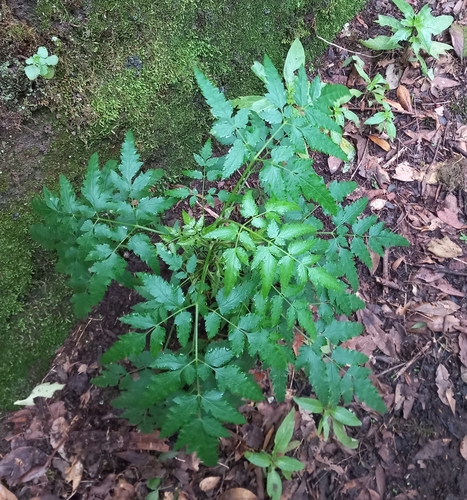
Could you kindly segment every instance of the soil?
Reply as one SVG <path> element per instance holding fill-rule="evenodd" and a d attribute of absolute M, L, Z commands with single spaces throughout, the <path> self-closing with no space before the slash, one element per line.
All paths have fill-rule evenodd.
<path fill-rule="evenodd" d="M 467 292 L 466 275 L 467 245 L 461 240 L 459 227 L 467 223 L 467 192 L 462 180 L 456 185 L 430 184 L 424 176 L 412 181 L 403 180 L 395 168 L 406 162 L 421 172 L 435 166 L 446 167 L 453 158 L 461 165 L 467 153 L 459 152 L 458 131 L 463 121 L 449 110 L 449 104 L 464 96 L 466 64 L 456 59 L 441 67 L 441 73 L 457 80 L 461 85 L 432 90 L 420 88 L 420 77 L 406 83 L 423 118 L 401 112 L 396 115 L 397 138 L 387 154 L 361 130 L 348 130 L 348 137 L 365 137 L 365 146 L 357 149 L 357 165 L 344 174 L 341 168 L 331 175 L 326 157 L 315 154 L 315 170 L 328 181 L 354 179 L 360 184 L 355 196 L 368 195 L 372 201 L 383 199 L 382 209 L 373 204 L 367 209 L 411 241 L 410 249 L 395 249 L 371 271 L 359 267 L 360 293 L 368 307 L 356 315 L 366 330 L 353 346 L 369 354 L 374 382 L 382 394 L 390 411 L 381 417 L 356 402 L 351 406 L 364 424 L 351 434 L 360 440 L 359 449 L 352 451 L 332 440 L 325 442 L 317 435 L 315 421 L 297 413 L 295 437 L 302 442 L 295 456 L 306 464 L 306 470 L 284 483 L 284 499 L 348 500 L 417 499 L 467 500 L 467 352 Z M 114 283 L 101 303 L 85 321 L 78 323 L 56 355 L 45 381 L 66 385 L 57 398 L 35 400 L 35 405 L 7 416 L 0 424 L 0 452 L 5 458 L 0 464 L 0 472 L 18 499 L 40 498 L 111 499 L 146 498 L 148 478 L 161 478 L 161 498 L 212 499 L 234 488 L 245 488 L 264 499 L 261 474 L 241 457 L 247 448 L 260 449 L 269 431 L 276 428 L 292 404 L 270 402 L 242 408 L 249 423 L 232 429 L 233 437 L 220 442 L 220 466 L 207 469 L 193 456 L 170 452 L 172 441 L 160 439 L 157 431 L 150 435 L 139 435 L 110 404 L 117 392 L 95 387 L 89 381 L 100 372 L 99 357 L 121 335 L 130 329 L 118 321 L 139 299 L 138 295 Z M 368 54 L 356 41 L 365 38 L 385 32 L 373 22 L 380 13 L 396 16 L 398 11 L 388 1 L 372 0 L 316 65 L 323 80 L 338 83 L 348 83 L 350 68 L 341 66 L 350 49 Z M 464 251 L 459 258 L 439 258 L 428 250 L 430 242 L 447 236 Z M 46 128 L 31 137 L 12 132 L 20 153 L 26 154 L 31 140 L 35 148 L 47 142 Z M 423 130 L 432 130 L 436 120 L 441 121 L 439 142 L 423 140 Z M 310 394 L 310 389 L 298 375 L 291 387 L 297 396 Z M 367 70 L 373 74 L 386 68 L 391 57 L 383 55 L 377 64 L 368 62 Z M 452 203 L 457 206 L 458 228 L 442 214 Z M 433 313 L 433 309 L 417 312 L 419 307 L 454 307 L 452 314 Z M 384 171 L 368 169 L 372 157 L 389 166 Z M 455 1 L 438 6 L 434 14 L 451 13 Z M 140 270 L 141 262 L 130 260 L 130 271 Z M 395 89 L 388 98 L 398 101 Z M 16 459 L 16 467 L 9 465 L 8 458 Z M 171 216 L 178 219 L 182 205 Z M 444 114 L 432 114 L 443 105 Z M 205 488 L 209 480 L 216 486 Z M 20 177 L 18 185 L 28 181 Z"/>

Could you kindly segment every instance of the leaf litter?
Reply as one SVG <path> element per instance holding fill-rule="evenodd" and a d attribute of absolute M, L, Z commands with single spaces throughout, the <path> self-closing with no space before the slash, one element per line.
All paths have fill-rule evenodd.
<path fill-rule="evenodd" d="M 356 150 L 357 158 L 346 173 L 341 162 L 315 157 L 315 169 L 329 181 L 335 178 L 359 181 L 359 196 L 368 195 L 371 200 L 368 212 L 378 211 L 387 224 L 408 238 L 413 245 L 406 251 L 399 249 L 374 262 L 372 272 L 360 268 L 361 293 L 368 307 L 357 314 L 365 329 L 364 335 L 348 341 L 346 345 L 366 354 L 389 411 L 384 417 L 364 411 L 357 401 L 351 408 L 362 420 L 362 426 L 351 431 L 361 444 L 357 454 L 332 440 L 326 443 L 318 436 L 314 419 L 304 412 L 297 412 L 295 438 L 302 441 L 295 455 L 307 465 L 305 471 L 283 485 L 286 498 L 371 499 L 395 498 L 400 500 L 430 497 L 441 487 L 467 481 L 460 472 L 467 455 L 467 428 L 463 401 L 467 394 L 467 294 L 466 277 L 467 245 L 459 238 L 467 223 L 465 186 L 466 182 L 467 125 L 458 120 L 449 105 L 460 98 L 466 83 L 461 58 L 465 57 L 465 26 L 460 20 L 452 25 L 450 33 L 456 56 L 430 61 L 435 75 L 431 82 L 420 78 L 420 68 L 409 62 L 403 64 L 393 52 L 379 59 L 364 58 L 370 76 L 382 71 L 391 87 L 386 99 L 394 111 L 397 136 L 392 142 L 386 135 L 364 127 L 349 127 L 344 134 Z M 104 302 L 86 323 L 79 324 L 54 360 L 54 369 L 45 380 L 66 387 L 51 399 L 33 398 L 34 405 L 8 416 L 9 431 L 0 465 L 0 474 L 11 489 L 0 492 L 8 500 L 45 497 L 68 498 L 74 493 L 90 500 L 123 500 L 148 495 L 147 481 L 154 477 L 161 478 L 162 498 L 234 500 L 265 497 L 261 475 L 245 464 L 244 451 L 267 449 L 291 402 L 279 406 L 274 400 L 268 373 L 258 369 L 254 374 L 268 401 L 257 405 L 246 404 L 241 408 L 248 424 L 231 428 L 231 437 L 221 440 L 221 462 L 214 468 L 205 468 L 195 456 L 176 451 L 156 432 L 142 435 L 124 423 L 109 402 L 114 396 L 88 382 L 98 371 L 97 350 L 106 349 L 125 328 L 116 321 L 139 298 L 122 294 L 118 287 L 112 287 Z M 391 4 L 370 1 L 367 10 L 351 23 L 348 31 L 363 39 L 376 32 L 374 21 L 382 9 L 387 16 L 397 13 Z M 323 74 L 332 63 L 333 78 L 361 87 L 358 76 L 341 67 L 341 54 L 334 48 L 322 62 Z M 310 394 L 312 388 L 298 376 L 289 382 L 290 395 Z M 351 109 L 364 121 L 374 111 L 364 100 Z M 443 13 L 460 16 L 459 1 L 443 3 Z M 304 340 L 299 331 L 294 332 L 294 350 L 298 351 Z M 349 36 L 337 38 L 337 46 L 348 44 Z M 442 491 L 444 496 L 458 491 Z"/>

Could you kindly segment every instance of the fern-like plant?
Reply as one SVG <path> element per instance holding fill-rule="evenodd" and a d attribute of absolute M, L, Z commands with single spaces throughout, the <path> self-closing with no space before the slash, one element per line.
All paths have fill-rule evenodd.
<path fill-rule="evenodd" d="M 361 353 L 341 347 L 341 343 L 361 333 L 362 325 L 342 318 L 365 306 L 355 294 L 358 288 L 357 258 L 371 268 L 369 248 L 381 255 L 386 247 L 409 244 L 404 238 L 390 232 L 375 216 L 361 217 L 368 200 L 363 198 L 346 205 L 345 198 L 358 186 L 353 182 L 332 182 L 328 187 L 312 166 L 310 151 L 319 151 L 345 159 L 345 155 L 324 131 L 342 131 L 331 118 L 331 110 L 337 100 L 350 94 L 346 86 L 323 84 L 318 77 L 309 83 L 304 65 L 304 51 L 299 41 L 293 42 L 284 67 L 284 82 L 268 56 L 252 67 L 268 91 L 262 96 L 249 96 L 230 101 L 197 69 L 195 76 L 215 120 L 210 133 L 228 152 L 215 158 L 210 139 L 194 157 L 200 168 L 186 173 L 206 186 L 208 182 L 229 179 L 230 191 L 211 187 L 196 193 L 188 188 L 168 190 L 164 196 L 153 197 L 151 187 L 162 177 L 162 170 L 142 170 L 132 134 L 127 132 L 119 161 L 109 161 L 100 170 L 97 155 L 91 157 L 80 195 L 76 196 L 68 180 L 61 175 L 59 197 L 44 188 L 44 197 L 33 202 L 35 210 L 43 217 L 44 223 L 31 229 L 35 238 L 58 253 L 58 269 L 69 275 L 77 315 L 84 316 L 101 300 L 113 280 L 138 292 L 142 300 L 121 321 L 131 327 L 102 357 L 103 373 L 92 381 L 99 386 L 119 386 L 120 393 L 112 405 L 125 409 L 123 416 L 146 433 L 159 427 L 162 436 L 178 435 L 175 447 L 195 451 L 208 466 L 216 463 L 218 438 L 230 436 L 223 424 L 241 424 L 246 421 L 237 408 L 245 400 L 261 401 L 264 395 L 249 371 L 260 363 L 269 373 L 278 402 L 285 398 L 287 380 L 291 366 L 305 371 L 322 409 L 331 410 L 342 401 L 348 405 L 354 396 L 379 412 L 385 412 L 384 403 L 368 378 L 370 370 L 363 366 L 368 359 Z M 182 198 L 209 208 L 209 216 L 184 214 L 173 226 L 164 224 L 164 215 Z M 147 265 L 147 272 L 130 273 L 123 253 L 131 252 Z M 293 348 L 294 336 L 300 331 L 304 340 L 296 357 Z"/>

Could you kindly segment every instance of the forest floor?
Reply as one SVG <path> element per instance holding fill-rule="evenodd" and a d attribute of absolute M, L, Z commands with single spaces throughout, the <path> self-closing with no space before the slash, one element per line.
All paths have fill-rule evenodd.
<path fill-rule="evenodd" d="M 391 2 L 371 0 L 365 10 L 343 29 L 316 67 L 322 80 L 363 90 L 363 83 L 351 65 L 342 67 L 352 50 L 359 52 L 370 78 L 381 72 L 392 87 L 387 96 L 394 111 L 397 136 L 393 141 L 371 128 L 347 123 L 344 136 L 356 146 L 356 160 L 348 167 L 316 153 L 314 168 L 328 181 L 354 179 L 360 186 L 353 196 L 370 198 L 368 212 L 377 214 L 390 228 L 410 240 L 410 248 L 387 251 L 383 259 L 373 255 L 373 270 L 359 267 L 360 295 L 368 305 L 355 316 L 364 326 L 364 334 L 348 343 L 369 356 L 375 382 L 389 410 L 383 417 L 355 402 L 350 406 L 364 423 L 351 434 L 360 441 L 358 449 L 350 451 L 335 440 L 324 441 L 317 433 L 315 421 L 304 412 L 296 412 L 295 438 L 302 442 L 294 455 L 306 464 L 305 470 L 284 483 L 283 499 L 304 500 L 467 499 L 467 127 L 466 64 L 452 51 L 438 61 L 427 60 L 435 75 L 432 81 L 423 78 L 419 67 L 404 62 L 398 53 L 389 52 L 376 57 L 357 42 L 385 32 L 375 22 L 379 14 L 399 16 Z M 86 320 L 78 324 L 57 354 L 44 381 L 64 383 L 66 387 L 52 399 L 37 398 L 34 405 L 5 416 L 0 425 L 0 474 L 14 495 L 0 489 L 0 498 L 54 500 L 60 498 L 121 500 L 146 498 L 148 479 L 160 478 L 159 499 L 265 499 L 263 471 L 250 465 L 243 456 L 246 449 L 270 449 L 271 438 L 293 403 L 276 404 L 265 371 L 256 374 L 268 400 L 241 409 L 249 423 L 231 429 L 231 438 L 221 440 L 219 465 L 208 469 L 193 455 L 171 452 L 171 440 L 160 439 L 158 432 L 142 435 L 121 419 L 110 403 L 116 392 L 92 386 L 89 380 L 100 372 L 99 357 L 128 327 L 118 321 L 138 299 L 137 295 L 114 284 L 100 304 Z M 432 4 L 434 15 L 449 14 L 460 20 L 466 13 L 464 0 Z M 364 96 L 348 104 L 362 122 L 375 111 Z M 300 380 L 289 380 L 289 396 L 310 393 Z M 451 43 L 448 32 L 443 41 Z"/>

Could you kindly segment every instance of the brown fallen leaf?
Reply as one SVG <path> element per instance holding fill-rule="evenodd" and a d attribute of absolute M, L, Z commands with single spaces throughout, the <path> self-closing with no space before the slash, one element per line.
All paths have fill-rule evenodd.
<path fill-rule="evenodd" d="M 304 344 L 305 340 L 306 340 L 304 336 L 299 330 L 295 330 L 294 333 L 294 339 L 292 349 L 297 357 L 301 346 Z"/>
<path fill-rule="evenodd" d="M 411 113 L 413 112 L 411 98 L 409 90 L 404 85 L 400 84 L 397 88 L 396 94 L 399 101 L 402 107 L 407 111 Z"/>
<path fill-rule="evenodd" d="M 16 486 L 29 472 L 42 467 L 47 463 L 47 455 L 37 448 L 28 446 L 15 448 L 0 461 L 0 478 L 4 478 L 9 486 Z"/>
<path fill-rule="evenodd" d="M 460 222 L 455 212 L 447 208 L 444 208 L 437 211 L 437 214 L 440 219 L 447 224 L 456 229 L 463 229 L 467 227 L 467 226 Z"/>
<path fill-rule="evenodd" d="M 129 442 L 128 449 L 145 450 L 149 450 L 161 452 L 165 452 L 169 451 L 169 446 L 166 439 L 160 439 L 160 431 L 156 431 L 151 434 L 144 434 L 136 432 L 130 432 L 130 438 Z"/>
<path fill-rule="evenodd" d="M 466 368 L 467 366 L 467 335 L 460 333 L 458 338 L 459 350 L 460 348 L 459 357 L 461 362 Z"/>
<path fill-rule="evenodd" d="M 460 85 L 460 82 L 448 78 L 444 75 L 437 75 L 431 82 L 432 86 L 441 90 L 446 88 L 450 88 L 455 87 Z"/>
<path fill-rule="evenodd" d="M 343 163 L 343 160 L 339 158 L 333 156 L 329 156 L 327 161 L 329 170 L 331 174 L 334 174 L 340 168 Z"/>
<path fill-rule="evenodd" d="M 460 292 L 460 291 L 456 289 L 445 280 L 443 279 L 442 279 L 435 283 L 430 283 L 429 285 L 443 292 L 444 293 L 454 296 L 460 297 L 464 297 L 466 293 Z"/>
<path fill-rule="evenodd" d="M 445 300 L 434 303 L 424 303 L 414 308 L 413 311 L 421 313 L 427 316 L 439 316 L 444 317 L 455 312 L 460 309 L 460 306 L 449 300 Z"/>
<path fill-rule="evenodd" d="M 385 151 L 390 151 L 391 147 L 389 143 L 385 140 L 375 135 L 369 135 L 368 137 L 372 142 L 376 144 Z"/>
<path fill-rule="evenodd" d="M 461 248 L 455 243 L 450 240 L 446 235 L 443 239 L 434 239 L 430 241 L 427 248 L 432 253 L 438 257 L 443 258 L 456 258 L 462 256 L 463 252 Z"/>
<path fill-rule="evenodd" d="M 113 500 L 132 500 L 136 497 L 135 492 L 135 487 L 124 479 L 119 479 L 119 482 L 116 488 L 114 489 Z"/>
<path fill-rule="evenodd" d="M 219 476 L 209 476 L 200 481 L 199 486 L 200 489 L 205 492 L 213 489 L 219 484 L 221 477 Z"/>
<path fill-rule="evenodd" d="M 451 37 L 453 49 L 461 60 L 467 56 L 467 26 L 457 23 L 453 23 L 449 30 Z"/>
<path fill-rule="evenodd" d="M 467 436 L 465 436 L 462 440 L 460 446 L 460 452 L 462 456 L 466 461 L 467 459 Z"/>
<path fill-rule="evenodd" d="M 244 488 L 232 488 L 234 489 L 227 490 L 220 496 L 218 500 L 258 500 L 258 497 L 253 493 L 251 491 Z"/>
<path fill-rule="evenodd" d="M 1 483 L 0 485 L 0 500 L 17 500 L 17 497 L 4 486 Z"/>
<path fill-rule="evenodd" d="M 415 455 L 414 460 L 428 460 L 433 459 L 440 456 L 444 454 L 446 448 L 450 443 L 452 439 L 439 439 L 431 441 L 426 445 Z"/>
<path fill-rule="evenodd" d="M 386 200 L 381 198 L 375 198 L 370 201 L 369 205 L 371 209 L 377 211 L 381 210 L 385 207 L 386 203 Z"/>
<path fill-rule="evenodd" d="M 438 395 L 442 403 L 450 407 L 454 415 L 455 413 L 456 403 L 448 370 L 440 363 L 437 369 L 436 376 L 436 384 L 438 388 Z"/>
<path fill-rule="evenodd" d="M 73 456 L 71 461 L 71 465 L 65 469 L 65 481 L 72 484 L 72 494 L 75 493 L 81 481 L 83 473 L 83 463 L 79 460 L 77 456 Z"/>
<path fill-rule="evenodd" d="M 395 169 L 395 174 L 392 175 L 392 178 L 403 182 L 410 182 L 419 180 L 424 176 L 419 171 L 410 166 L 408 162 L 404 161 L 399 164 Z"/>
<path fill-rule="evenodd" d="M 386 98 L 383 100 L 389 104 L 397 111 L 403 113 L 405 112 L 405 110 L 398 101 L 394 101 Z"/>

